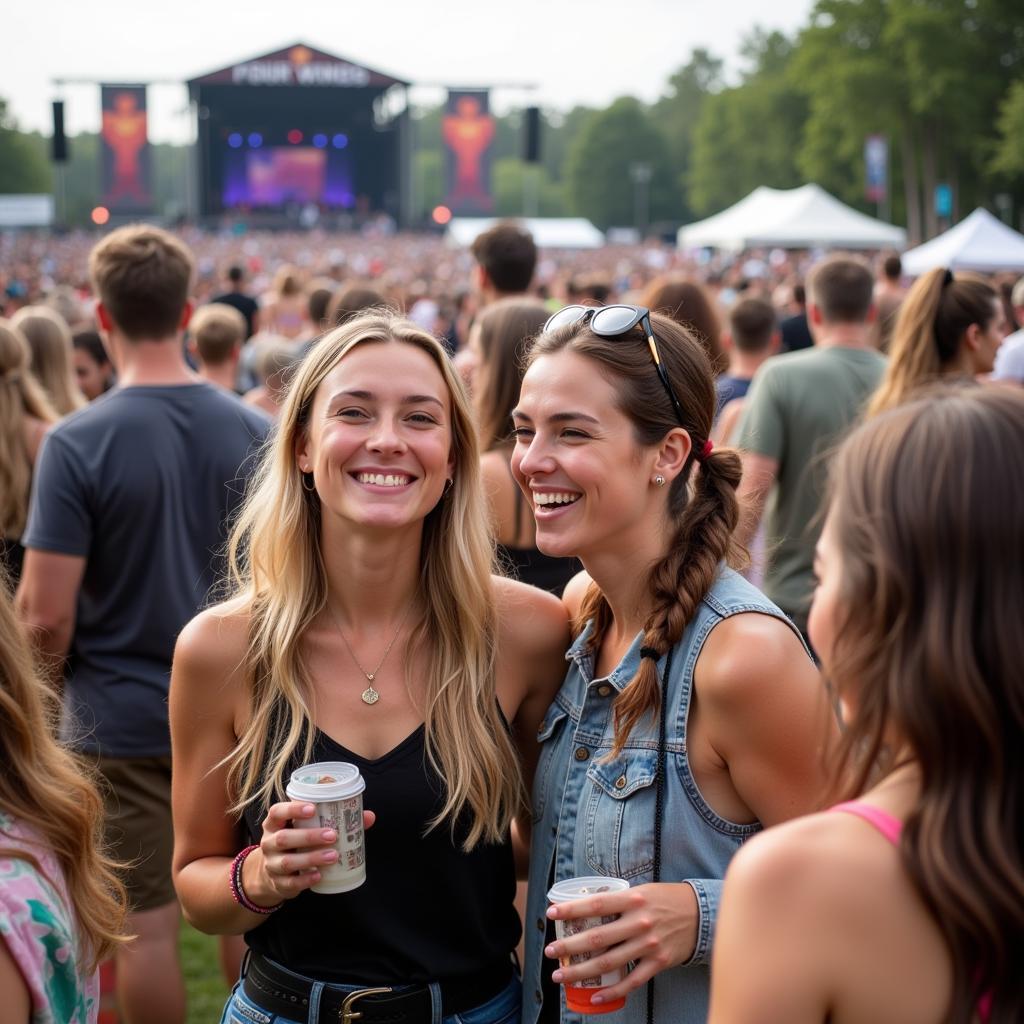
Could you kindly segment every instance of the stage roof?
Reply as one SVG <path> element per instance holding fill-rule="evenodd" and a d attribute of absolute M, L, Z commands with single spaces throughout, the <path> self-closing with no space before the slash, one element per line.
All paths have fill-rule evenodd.
<path fill-rule="evenodd" d="M 410 83 L 299 42 L 283 49 L 247 59 L 189 80 L 188 86 L 227 85 L 262 87 L 273 86 L 375 88 L 384 89 L 394 85 L 408 86 Z"/>

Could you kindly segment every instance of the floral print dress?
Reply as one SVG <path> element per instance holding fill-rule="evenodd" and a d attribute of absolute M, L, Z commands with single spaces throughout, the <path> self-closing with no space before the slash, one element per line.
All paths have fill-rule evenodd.
<path fill-rule="evenodd" d="M 83 950 L 59 864 L 52 853 L 35 835 L 31 828 L 0 811 L 0 936 L 21 973 L 29 990 L 32 1008 L 31 1024 L 96 1024 L 99 1006 L 99 972 L 86 973 L 82 968 Z"/>

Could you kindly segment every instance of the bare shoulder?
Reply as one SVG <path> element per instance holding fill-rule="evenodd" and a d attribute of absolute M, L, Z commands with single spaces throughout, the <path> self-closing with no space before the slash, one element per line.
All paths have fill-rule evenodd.
<path fill-rule="evenodd" d="M 787 624 L 771 615 L 746 612 L 727 617 L 712 630 L 702 648 L 695 671 L 695 684 L 703 701 L 733 706 L 746 703 L 760 695 L 768 698 L 779 691 L 779 683 L 798 677 L 816 684 L 820 676 L 799 637 Z"/>
<path fill-rule="evenodd" d="M 14 958 L 2 936 L 0 936 L 0 989 L 4 996 L 0 1009 L 0 1024 L 16 1023 L 21 1024 L 32 1017 L 32 1002 L 27 984 Z"/>
<path fill-rule="evenodd" d="M 212 678 L 228 682 L 239 676 L 248 649 L 250 616 L 247 602 L 237 598 L 207 608 L 194 617 L 182 630 L 176 642 L 174 657 L 174 680 L 189 686 L 204 687 Z"/>
<path fill-rule="evenodd" d="M 576 623 L 579 619 L 584 598 L 593 581 L 589 574 L 586 570 L 581 570 L 568 583 L 564 589 L 562 596 L 562 601 L 566 608 L 572 623 Z"/>
<path fill-rule="evenodd" d="M 728 892 L 734 901 L 749 900 L 788 908 L 786 913 L 806 913 L 827 920 L 839 915 L 847 921 L 862 910 L 867 899 L 873 903 L 878 893 L 891 893 L 893 881 L 901 872 L 897 850 L 865 821 L 846 813 L 824 812 L 791 820 L 764 831 L 744 845 L 730 863 L 727 875 Z"/>
<path fill-rule="evenodd" d="M 500 643 L 511 645 L 511 649 L 523 655 L 545 658 L 555 652 L 562 658 L 569 642 L 569 624 L 567 612 L 561 600 L 546 591 L 505 577 L 492 576 L 499 624 Z"/>

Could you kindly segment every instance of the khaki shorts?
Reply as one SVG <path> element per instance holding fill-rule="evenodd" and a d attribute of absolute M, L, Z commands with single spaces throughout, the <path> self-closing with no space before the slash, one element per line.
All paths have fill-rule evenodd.
<path fill-rule="evenodd" d="M 105 821 L 105 836 L 111 855 L 128 865 L 122 871 L 131 911 L 144 911 L 158 908 L 176 900 L 171 874 L 173 839 L 171 808 L 171 759 L 170 755 L 161 757 L 137 758 L 98 758 L 98 769 L 104 781 Z"/>

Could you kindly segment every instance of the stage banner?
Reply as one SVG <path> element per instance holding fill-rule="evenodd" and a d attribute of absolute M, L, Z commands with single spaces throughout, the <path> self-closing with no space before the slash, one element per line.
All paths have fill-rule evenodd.
<path fill-rule="evenodd" d="M 494 202 L 491 187 L 492 148 L 495 136 L 495 120 L 489 110 L 489 93 L 485 90 L 473 91 L 449 90 L 445 114 L 442 120 L 442 129 L 446 158 L 446 195 L 444 203 L 454 215 L 478 215 L 492 213 Z"/>
<path fill-rule="evenodd" d="M 114 213 L 148 212 L 152 209 L 151 164 L 147 130 L 146 87 L 141 85 L 101 85 L 102 118 L 101 141 L 101 204 Z"/>

